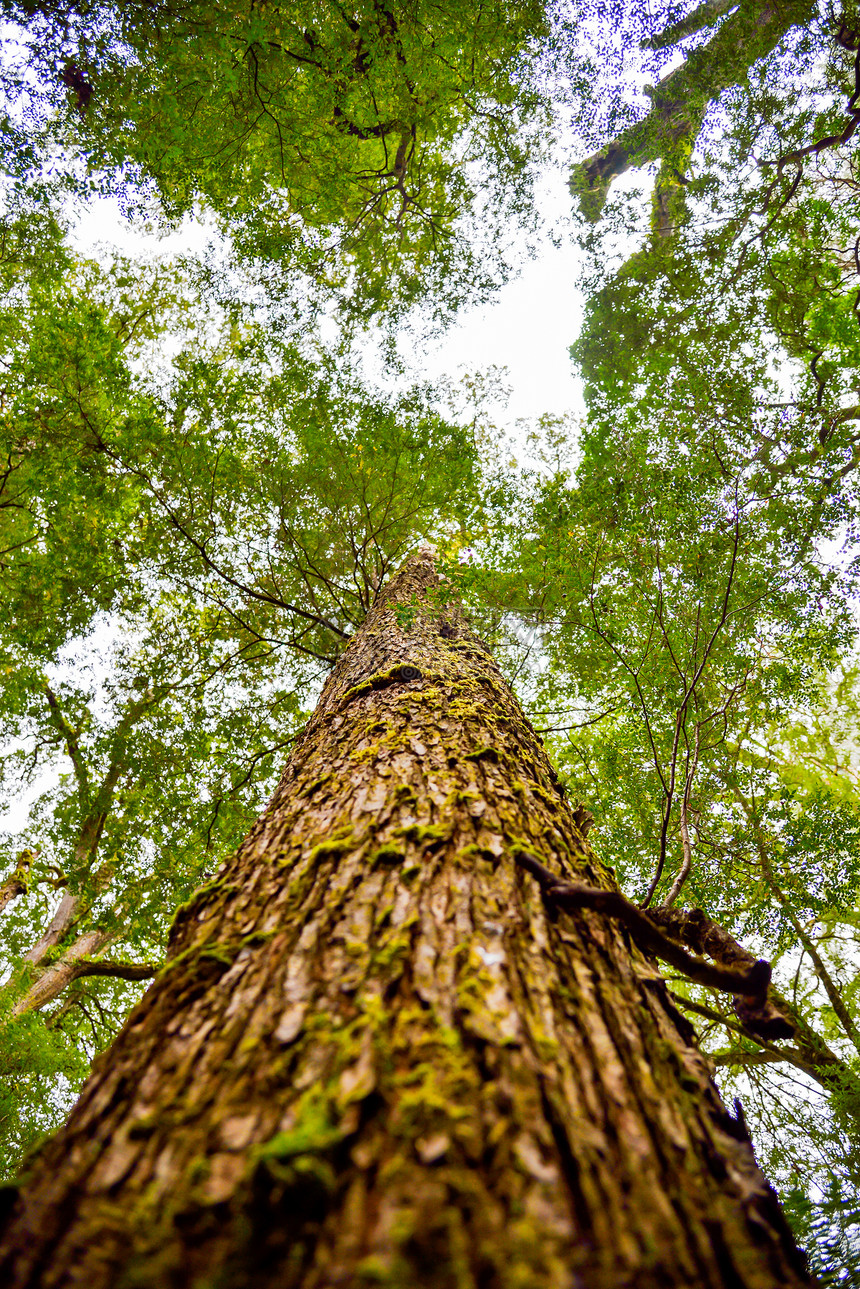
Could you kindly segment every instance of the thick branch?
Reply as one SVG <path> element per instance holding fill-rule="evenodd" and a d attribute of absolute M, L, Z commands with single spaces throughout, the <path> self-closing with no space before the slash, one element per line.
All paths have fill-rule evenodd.
<path fill-rule="evenodd" d="M 697 137 L 706 107 L 725 90 L 742 82 L 753 63 L 770 53 L 790 27 L 808 22 L 815 8 L 808 0 L 791 0 L 783 5 L 772 0 L 741 0 L 735 12 L 727 19 L 707 44 L 691 52 L 687 59 L 651 91 L 652 107 L 644 119 L 615 136 L 607 145 L 575 169 L 571 188 L 579 194 L 583 213 L 593 221 L 599 218 L 611 181 L 631 167 L 662 159 L 675 166 L 680 144 L 691 145 Z"/>
<path fill-rule="evenodd" d="M 81 935 L 67 950 L 61 959 L 49 965 L 31 985 L 13 1007 L 12 1014 L 16 1016 L 42 1008 L 58 996 L 80 975 L 94 973 L 84 970 L 91 957 L 105 947 L 117 933 L 96 929 Z"/>
<path fill-rule="evenodd" d="M 80 978 L 86 976 L 96 976 L 117 978 L 129 981 L 140 981 L 153 978 L 161 968 L 161 963 L 139 963 L 95 959 L 76 962 L 74 978 Z"/>
<path fill-rule="evenodd" d="M 34 853 L 29 850 L 24 850 L 19 854 L 16 867 L 13 872 L 0 887 L 0 913 L 11 902 L 27 891 L 28 887 L 27 877 Z"/>
<path fill-rule="evenodd" d="M 770 1056 L 774 1064 L 784 1062 L 800 1070 L 812 1078 L 828 1093 L 836 1093 L 844 1110 L 857 1120 L 858 1115 L 855 1107 L 860 1106 L 860 1082 L 853 1070 L 834 1053 L 828 1047 L 815 1031 L 797 1016 L 790 1004 L 777 991 L 772 991 L 775 1002 L 795 1025 L 795 1047 L 776 1047 L 755 1034 L 743 1023 L 733 1021 L 712 1008 L 670 991 L 671 999 L 685 1011 L 721 1025 L 733 1032 L 761 1043 L 761 1050 Z M 730 1064 L 730 1060 L 713 1058 L 719 1064 Z M 764 1056 L 752 1063 L 764 1063 Z"/>
<path fill-rule="evenodd" d="M 77 917 L 80 904 L 80 896 L 67 891 L 63 894 L 58 907 L 48 927 L 39 939 L 23 957 L 26 962 L 37 964 L 55 947 L 69 930 Z"/>
<path fill-rule="evenodd" d="M 126 767 L 126 737 L 129 731 L 156 699 L 153 694 L 131 704 L 116 729 L 112 742 L 110 763 L 93 800 L 91 796 L 89 776 L 73 732 L 67 725 L 51 689 L 46 689 L 53 723 L 62 731 L 75 765 L 84 813 L 74 852 L 77 869 L 92 873 L 103 830 L 112 806 L 115 789 Z M 66 891 L 49 926 L 25 956 L 25 961 L 34 964 L 41 962 L 52 949 L 56 947 L 90 906 L 90 901 L 82 895 Z M 112 877 L 110 868 L 104 866 L 93 876 L 96 895 L 106 888 Z"/>
<path fill-rule="evenodd" d="M 547 899 L 561 909 L 588 908 L 618 919 L 624 923 L 640 946 L 673 966 L 698 983 L 758 1000 L 765 994 L 771 975 L 770 964 L 762 960 L 754 960 L 741 971 L 694 957 L 664 933 L 651 914 L 644 912 L 618 892 L 560 880 L 533 855 L 523 850 L 515 850 L 516 862 L 537 879 Z"/>
<path fill-rule="evenodd" d="M 658 34 L 640 43 L 642 48 L 656 50 L 666 48 L 714 23 L 738 5 L 738 0 L 706 0 L 690 14 L 666 28 Z"/>
<path fill-rule="evenodd" d="M 761 1049 L 753 1051 L 738 1048 L 710 1055 L 710 1058 L 716 1066 L 745 1067 L 767 1064 L 777 1064 L 791 1061 L 788 1052 L 773 1050 Z"/>
<path fill-rule="evenodd" d="M 752 970 L 758 960 L 723 928 L 713 921 L 699 908 L 680 910 L 663 907 L 651 910 L 650 915 L 667 934 L 701 954 L 706 954 L 725 967 L 733 971 Z M 758 1038 L 776 1039 L 793 1037 L 797 1028 L 776 1003 L 772 989 L 769 997 L 767 990 L 755 998 L 737 998 L 734 1003 L 734 1010 L 747 1028 Z"/>

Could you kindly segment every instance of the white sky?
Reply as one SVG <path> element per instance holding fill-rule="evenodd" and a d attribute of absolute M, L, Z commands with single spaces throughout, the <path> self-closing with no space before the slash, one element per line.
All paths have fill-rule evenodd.
<path fill-rule="evenodd" d="M 498 366 L 507 367 L 511 392 L 507 419 L 583 411 L 581 381 L 575 377 L 569 351 L 582 323 L 582 299 L 579 289 L 581 256 L 564 221 L 573 203 L 560 173 L 547 178 L 541 196 L 542 212 L 561 227 L 562 243 L 557 249 L 548 236 L 543 239 L 537 258 L 525 262 L 518 276 L 501 289 L 496 299 L 484 308 L 466 311 L 427 359 L 428 375 L 454 374 L 460 366 L 468 370 Z"/>

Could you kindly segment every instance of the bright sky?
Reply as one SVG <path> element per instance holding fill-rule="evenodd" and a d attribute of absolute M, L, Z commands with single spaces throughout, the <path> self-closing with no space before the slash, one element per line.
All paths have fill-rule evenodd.
<path fill-rule="evenodd" d="M 435 353 L 428 354 L 428 374 L 454 374 L 459 366 L 471 370 L 495 365 L 507 367 L 512 394 L 507 408 L 510 420 L 549 413 L 580 412 L 582 408 L 581 382 L 575 378 L 569 349 L 579 330 L 582 318 L 582 299 L 578 288 L 581 257 L 569 231 L 562 226 L 562 245 L 557 249 L 547 236 L 536 258 L 525 262 L 518 277 L 506 285 L 490 306 L 466 312 L 445 337 Z M 571 199 L 561 175 L 555 174 L 546 180 L 540 207 L 549 219 L 562 223 L 571 207 Z"/>

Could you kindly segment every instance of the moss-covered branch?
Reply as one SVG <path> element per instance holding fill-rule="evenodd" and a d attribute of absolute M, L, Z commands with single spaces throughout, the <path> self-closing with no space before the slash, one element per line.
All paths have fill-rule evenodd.
<path fill-rule="evenodd" d="M 772 51 L 790 27 L 808 22 L 815 8 L 806 0 L 787 0 L 786 4 L 768 0 L 743 0 L 704 46 L 692 51 L 683 63 L 649 91 L 652 107 L 645 117 L 615 137 L 574 171 L 571 186 L 587 219 L 598 220 L 611 182 L 631 167 L 658 160 L 682 174 L 708 106 L 727 89 L 742 82 L 752 65 Z"/>
<path fill-rule="evenodd" d="M 131 981 L 141 981 L 151 979 L 158 973 L 162 964 L 153 962 L 137 963 L 126 961 L 115 961 L 100 959 L 85 959 L 75 964 L 75 978 L 87 976 L 96 976 L 109 977 Z"/>

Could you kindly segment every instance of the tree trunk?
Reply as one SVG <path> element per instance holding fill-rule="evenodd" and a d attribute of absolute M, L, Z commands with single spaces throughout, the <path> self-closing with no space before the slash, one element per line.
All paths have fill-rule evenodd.
<path fill-rule="evenodd" d="M 515 864 L 520 849 L 570 877 L 609 887 L 614 879 L 589 850 L 534 732 L 485 649 L 466 629 L 458 611 L 415 607 L 437 579 L 429 554 L 409 562 L 378 601 L 331 676 L 271 803 L 233 859 L 176 916 L 169 961 L 93 1073 L 64 1130 L 43 1149 L 11 1210 L 0 1249 L 0 1283 L 16 1287 L 84 1286 L 88 1289 L 319 1289 L 335 1285 L 488 1289 L 769 1288 L 810 1284 L 772 1192 L 757 1168 L 743 1125 L 723 1108 L 688 1024 L 674 1008 L 656 971 L 619 924 L 589 910 L 553 920 L 533 879 Z"/>

